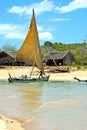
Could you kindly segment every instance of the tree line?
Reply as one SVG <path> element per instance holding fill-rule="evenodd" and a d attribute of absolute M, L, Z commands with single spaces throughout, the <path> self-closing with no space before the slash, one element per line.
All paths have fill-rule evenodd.
<path fill-rule="evenodd" d="M 51 51 L 68 51 L 72 53 L 75 59 L 75 62 L 72 64 L 76 64 L 81 65 L 85 63 L 87 63 L 87 43 L 71 43 L 73 44 L 69 43 L 71 44 L 66 44 L 59 42 L 60 43 L 55 42 L 55 43 L 49 41 L 45 41 L 43 45 L 41 45 L 41 50 L 43 58 L 45 57 L 45 55 Z M 5 51 L 12 51 L 17 52 L 18 51 L 15 46 L 13 46 L 10 44 L 6 44 L 1 48 L 3 49 L 0 49 L 1 52 L 2 50 Z"/>

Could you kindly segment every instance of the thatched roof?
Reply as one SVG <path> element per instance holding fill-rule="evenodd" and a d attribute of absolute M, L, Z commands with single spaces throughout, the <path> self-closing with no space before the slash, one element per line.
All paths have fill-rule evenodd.
<path fill-rule="evenodd" d="M 69 53 L 71 52 L 65 51 L 59 51 L 57 52 L 51 52 L 44 58 L 47 59 L 62 59 Z"/>
<path fill-rule="evenodd" d="M 9 56 L 13 58 L 16 58 L 17 53 L 16 52 L 8 51 L 4 52 L 6 51 L 1 51 L 3 52 L 0 52 L 1 57 L 5 56 L 4 55 L 4 54 Z"/>
<path fill-rule="evenodd" d="M 13 58 L 16 58 L 17 53 L 12 51 L 6 51 L 8 52 L 4 52 L 6 53 Z"/>

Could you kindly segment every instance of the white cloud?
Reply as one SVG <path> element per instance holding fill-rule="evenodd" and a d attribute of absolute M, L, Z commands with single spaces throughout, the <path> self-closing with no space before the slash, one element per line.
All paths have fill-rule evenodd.
<path fill-rule="evenodd" d="M 49 32 L 43 32 L 39 33 L 39 36 L 41 40 L 52 40 L 53 39 L 53 35 Z"/>
<path fill-rule="evenodd" d="M 27 31 L 27 27 L 25 25 L 21 25 L 7 24 L 0 24 L 0 35 L 1 35 L 6 38 L 13 39 L 24 39 L 28 30 Z M 53 38 L 52 34 L 49 32 L 44 32 L 44 28 L 40 26 L 40 28 L 38 25 L 38 30 L 40 31 L 39 36 L 40 36 L 40 40 L 45 40 L 45 39 L 49 40 Z"/>
<path fill-rule="evenodd" d="M 57 7 L 54 9 L 61 13 L 65 13 L 78 9 L 83 8 L 87 8 L 87 0 L 73 0 L 73 1 L 68 4 L 68 5 L 60 7 Z"/>
<path fill-rule="evenodd" d="M 24 13 L 25 13 L 28 8 L 27 6 L 22 6 L 24 7 L 18 6 L 13 6 L 12 8 L 7 11 L 10 13 L 15 13 L 21 15 Z"/>
<path fill-rule="evenodd" d="M 29 6 L 14 6 L 7 11 L 10 13 L 15 13 L 20 15 L 24 14 L 29 15 L 31 15 L 31 11 L 34 7 L 35 11 L 35 12 L 37 15 L 43 12 L 48 11 L 52 11 L 53 10 L 55 6 L 53 2 L 54 1 L 44 0 L 43 1 L 39 3 L 35 3 Z"/>
<path fill-rule="evenodd" d="M 55 19 L 51 20 L 56 22 L 59 21 L 69 21 L 71 19 L 67 18 L 55 18 L 57 19 Z"/>
<path fill-rule="evenodd" d="M 40 40 L 52 40 L 53 38 L 53 36 L 51 32 L 48 32 L 54 29 L 47 27 L 45 27 L 37 25 L 38 30 L 39 32 L 39 36 Z M 46 31 L 45 32 L 45 30 L 46 30 Z"/>
<path fill-rule="evenodd" d="M 44 29 L 41 25 L 40 27 L 37 23 L 37 27 L 39 32 L 44 31 Z"/>
<path fill-rule="evenodd" d="M 5 38 L 16 39 L 14 38 L 19 39 L 23 39 L 24 37 L 25 32 L 24 31 L 24 27 L 19 25 L 9 24 L 0 24 L 0 35 L 4 36 Z"/>
<path fill-rule="evenodd" d="M 57 7 L 56 2 L 55 4 L 53 0 L 49 1 L 51 0 L 44 0 L 39 3 L 35 3 L 28 6 L 29 5 L 23 6 L 14 6 L 7 11 L 10 13 L 15 13 L 20 15 L 24 14 L 28 16 L 31 15 L 31 11 L 34 7 L 35 11 L 36 15 L 37 15 L 43 12 L 50 11 L 54 11 L 55 10 L 59 12 L 60 13 L 64 13 L 72 11 L 78 9 L 83 8 L 87 8 L 87 0 L 74 0 L 67 5 L 63 6 L 61 6 L 60 2 L 58 6 Z"/>

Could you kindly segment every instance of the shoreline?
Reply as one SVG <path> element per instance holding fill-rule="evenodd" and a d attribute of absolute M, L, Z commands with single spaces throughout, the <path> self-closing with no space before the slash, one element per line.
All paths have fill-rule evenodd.
<path fill-rule="evenodd" d="M 46 75 L 50 75 L 50 77 L 49 81 L 58 82 L 79 82 L 73 78 L 76 77 L 80 79 L 85 80 L 87 79 L 87 70 L 73 70 L 73 69 L 69 72 L 62 72 L 54 73 L 47 71 L 50 69 L 47 69 L 46 71 L 45 69 Z M 30 125 L 29 129 L 30 128 L 32 127 L 30 126 L 34 126 L 32 125 L 36 123 L 32 120 L 31 120 L 27 123 L 26 121 L 22 120 L 17 120 L 13 118 L 11 118 L 0 111 L 0 130 L 26 130 L 28 125 Z M 22 66 L 23 67 L 18 68 L 20 67 L 10 67 L 0 68 L 0 81 L 7 81 L 8 79 L 8 73 L 10 72 L 12 76 L 19 76 L 23 74 L 25 74 L 29 75 L 30 72 L 32 67 L 25 67 L 25 69 L 23 70 L 24 67 Z M 38 71 L 35 67 L 34 75 L 32 76 L 37 76 L 38 72 Z"/>
<path fill-rule="evenodd" d="M 50 75 L 49 81 L 57 81 L 62 82 L 66 81 L 75 82 L 77 81 L 73 78 L 76 77 L 82 80 L 87 80 L 87 70 L 73 70 L 73 69 L 69 72 L 56 72 L 58 73 L 49 72 L 49 69 L 46 69 L 45 72 L 46 75 Z M 22 75 L 27 75 L 28 76 L 30 74 L 32 67 L 27 67 L 26 65 L 25 69 L 23 66 L 18 67 L 16 66 L 17 67 L 13 66 L 9 67 L 11 66 L 7 67 L 9 66 L 2 68 L 0 70 L 0 80 L 7 81 L 8 81 L 8 73 L 9 73 L 14 77 L 20 77 Z M 32 76 L 33 77 L 38 77 L 38 71 L 36 67 L 34 70 L 34 72 Z"/>
<path fill-rule="evenodd" d="M 4 117 L 0 112 L 0 130 L 25 130 L 22 126 L 22 122 L 17 121 L 11 118 L 9 118 L 4 115 Z"/>

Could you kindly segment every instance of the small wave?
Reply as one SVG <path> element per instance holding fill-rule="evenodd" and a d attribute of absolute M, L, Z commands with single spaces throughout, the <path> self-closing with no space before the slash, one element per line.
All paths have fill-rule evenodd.
<path fill-rule="evenodd" d="M 65 99 L 67 100 L 56 101 L 52 101 L 46 102 L 40 105 L 39 108 L 40 109 L 42 109 L 47 108 L 45 109 L 49 108 L 47 109 L 53 109 L 54 107 L 54 109 L 58 108 L 56 109 L 61 108 L 73 109 L 74 105 L 72 105 L 76 103 L 76 100 L 70 99 Z"/>

